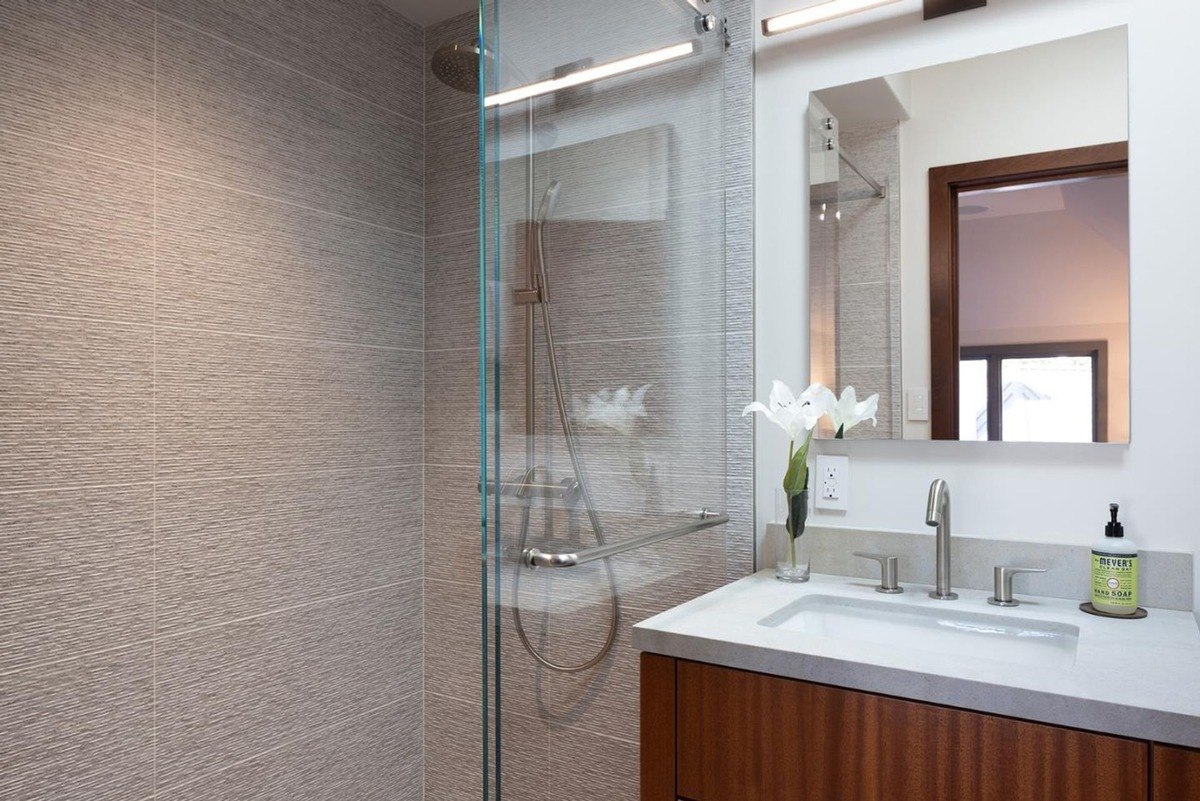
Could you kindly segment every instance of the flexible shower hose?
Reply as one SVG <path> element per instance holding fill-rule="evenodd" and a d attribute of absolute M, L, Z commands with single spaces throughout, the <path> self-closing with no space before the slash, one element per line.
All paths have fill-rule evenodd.
<path fill-rule="evenodd" d="M 603 545 L 606 541 L 601 523 L 587 485 L 572 425 L 569 419 L 554 342 L 551 318 L 547 300 L 549 296 L 544 241 L 544 219 L 535 224 L 534 245 L 542 293 L 540 305 L 548 353 L 548 360 L 557 409 L 579 493 L 598 545 Z M 554 671 L 565 673 L 575 673 L 585 671 L 599 664 L 611 650 L 617 635 L 620 611 L 615 573 L 609 558 L 605 557 L 603 563 L 609 585 L 610 605 L 610 619 L 605 641 L 595 655 L 583 662 L 567 665 L 555 662 L 540 653 L 530 640 L 525 630 L 520 611 L 520 587 L 523 565 L 518 561 L 514 571 L 512 616 L 517 634 L 524 648 L 537 662 Z M 523 510 L 518 553 L 523 553 L 526 547 L 531 517 L 531 508 L 527 504 Z M 527 472 L 525 480 L 532 481 L 532 472 Z"/>

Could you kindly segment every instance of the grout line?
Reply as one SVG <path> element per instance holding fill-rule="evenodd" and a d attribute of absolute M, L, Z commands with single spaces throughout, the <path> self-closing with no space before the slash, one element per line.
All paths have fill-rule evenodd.
<path fill-rule="evenodd" d="M 262 751 L 233 761 L 163 788 L 164 793 L 177 791 L 196 784 L 201 781 L 220 775 L 232 769 L 327 733 L 341 726 L 356 722 L 381 711 L 404 703 L 421 694 L 422 690 L 417 690 L 364 711 L 330 722 L 318 725 L 301 734 L 285 739 Z"/>
<path fill-rule="evenodd" d="M 214 476 L 174 477 L 159 477 L 148 480 L 133 482 L 47 486 L 4 490 L 0 490 L 0 496 L 10 496 L 39 493 L 74 492 L 101 489 L 136 488 L 152 488 L 158 485 L 192 484 L 294 477 L 312 477 L 325 475 L 348 474 L 355 475 L 368 472 L 378 472 L 419 467 L 423 467 L 424 463 L 419 461 L 379 465 L 368 465 L 349 467 L 315 468 L 300 470 L 245 474 L 225 474 Z"/>
<path fill-rule="evenodd" d="M 157 172 L 175 178 L 200 184 L 259 199 L 308 211 L 313 213 L 399 234 L 416 239 L 424 239 L 423 234 L 358 218 L 338 212 L 307 205 L 277 196 L 261 193 L 190 174 L 155 166 Z"/>
<path fill-rule="evenodd" d="M 158 738 L 157 659 L 158 591 L 157 549 L 158 545 L 157 489 L 157 397 L 158 393 L 157 372 L 157 308 L 158 260 L 158 173 L 156 169 L 158 157 L 158 0 L 153 1 L 153 80 L 151 174 L 153 198 L 152 203 L 152 243 L 151 328 L 152 351 L 151 356 L 152 379 L 151 390 L 151 431 L 152 435 L 151 462 L 152 539 L 151 562 L 151 654 L 152 682 L 151 686 L 152 714 L 152 784 L 151 789 L 156 798 L 158 791 Z"/>
<path fill-rule="evenodd" d="M 27 663 L 0 670 L 0 677 L 4 677 L 16 675 L 32 670 L 40 670 L 78 661 L 91 657 L 123 651 L 131 651 L 152 643 L 152 638 L 134 640 L 126 643 L 93 649 L 65 656 Z"/>
<path fill-rule="evenodd" d="M 671 194 L 660 200 L 646 200 L 627 203 L 589 207 L 585 207 L 559 217 L 560 222 L 577 221 L 580 216 L 613 210 L 619 210 L 659 204 L 665 202 L 669 204 L 674 201 L 681 200 L 691 200 L 725 195 L 731 190 L 728 188 L 702 190 L 694 192 Z M 453 236 L 459 236 L 478 232 L 478 227 L 460 229 L 432 234 L 426 233 L 426 239 L 435 239 Z M 500 225 L 505 228 L 510 224 L 516 224 L 520 220 L 511 220 Z M 492 223 L 488 228 L 495 228 L 498 223 Z"/>
<path fill-rule="evenodd" d="M 273 608 L 262 612 L 171 632 L 107 647 L 92 649 L 62 657 L 22 664 L 11 668 L 0 670 L 0 677 L 8 676 L 74 662 L 95 656 L 134 649 L 150 645 L 152 650 L 152 659 L 156 657 L 155 644 L 159 641 L 173 640 L 275 615 L 323 605 L 404 586 L 413 582 L 422 580 L 419 575 L 408 578 L 343 593 L 313 599 L 285 606 Z M 152 677 L 156 672 L 152 663 Z"/>
<path fill-rule="evenodd" d="M 717 479 L 723 476 L 719 473 L 709 473 L 660 471 L 656 475 L 674 479 Z M 426 462 L 423 466 L 450 469 L 479 470 L 479 463 L 442 463 Z M 588 473 L 598 476 L 612 476 L 623 477 L 628 475 L 627 471 L 596 469 L 589 468 Z M 523 460 L 514 458 L 514 462 Z"/>
<path fill-rule="evenodd" d="M 0 308 L 0 316 L 13 316 L 87 323 L 103 323 L 107 325 L 136 328 L 153 329 L 153 322 L 137 322 L 99 317 L 56 314 L 41 312 L 27 311 L 10 308 Z"/>
<path fill-rule="evenodd" d="M 369 472 L 380 472 L 420 467 L 424 466 L 422 461 L 376 465 L 367 465 L 350 467 L 316 468 L 304 470 L 280 471 L 264 473 L 232 474 L 213 476 L 181 477 L 174 478 L 170 477 L 156 479 L 158 484 L 182 484 L 209 483 L 227 481 L 241 481 L 276 478 L 295 478 L 325 476 L 341 474 L 354 475 Z"/>
<path fill-rule="evenodd" d="M 186 331 L 194 333 L 211 333 L 224 337 L 244 337 L 252 339 L 274 339 L 281 342 L 296 342 L 373 350 L 389 350 L 397 353 L 424 354 L 425 348 L 402 348 L 395 345 L 380 345 L 367 342 L 351 342 L 346 339 L 323 339 L 283 335 L 279 333 L 265 333 L 257 331 L 233 331 L 158 321 L 152 317 L 149 323 L 133 323 L 127 320 L 117 320 L 99 317 L 80 317 L 70 314 L 49 314 L 45 312 L 26 312 L 21 309 L 0 308 L 0 317 L 31 317 L 52 320 L 69 320 L 73 323 L 102 323 L 108 325 L 117 325 L 151 330 Z M 157 235 L 151 237 L 151 304 L 157 306 Z"/>
<path fill-rule="evenodd" d="M 102 489 L 136 488 L 141 487 L 152 488 L 154 484 L 153 479 L 143 481 L 133 482 L 98 484 L 87 484 L 60 486 L 45 486 L 26 488 L 0 490 L 0 497 L 42 493 L 69 492 Z"/>
<path fill-rule="evenodd" d="M 346 600 L 404 586 L 413 582 L 422 580 L 420 575 L 382 584 L 313 599 L 271 609 L 244 616 L 167 632 L 156 635 L 155 640 L 173 640 L 276 615 L 324 605 L 337 603 Z"/>
<path fill-rule="evenodd" d="M 221 336 L 238 337 L 313 344 L 387 351 L 424 354 L 424 348 L 404 347 L 329 339 L 324 339 L 257 332 L 236 331 L 159 322 L 156 326 L 165 330 L 184 331 L 194 333 L 213 334 Z"/>
<path fill-rule="evenodd" d="M 423 121 L 414 118 L 405 113 L 393 109 L 343 88 L 322 78 L 312 75 L 283 62 L 228 39 L 221 35 L 205 29 L 167 12 L 157 12 L 175 24 L 191 30 L 259 60 L 300 76 L 331 89 L 343 95 L 357 100 L 388 114 L 418 125 L 424 125 Z"/>
<path fill-rule="evenodd" d="M 89 323 L 102 323 L 110 325 L 149 329 L 154 332 L 159 329 L 226 336 L 324 345 L 396 352 L 424 354 L 424 348 L 383 345 L 371 343 L 267 333 L 192 326 L 157 321 L 157 233 L 152 238 L 152 319 L 148 322 L 134 322 L 101 317 L 68 315 L 0 308 L 0 316 L 15 316 Z"/>
<path fill-rule="evenodd" d="M 452 114 L 431 120 L 426 119 L 425 123 L 426 127 L 448 122 L 461 120 L 467 118 L 477 119 L 479 113 L 477 108 L 465 112 Z"/>
<path fill-rule="evenodd" d="M 707 333 L 701 332 L 630 337 L 621 337 L 594 339 L 583 339 L 557 338 L 560 345 L 590 345 L 620 343 L 674 341 L 695 341 L 727 338 L 732 334 L 747 334 L 751 331 L 723 331 Z M 477 352 L 478 346 L 451 348 L 429 348 L 425 349 L 425 354 Z M 498 346 L 502 350 L 518 349 L 524 346 L 519 342 L 503 342 Z"/>
<path fill-rule="evenodd" d="M 121 158 L 87 148 L 57 140 L 45 138 L 3 126 L 0 126 L 0 134 L 7 136 L 13 136 L 23 140 L 88 155 L 106 161 L 140 169 L 153 170 L 153 153 L 148 164 Z"/>
<path fill-rule="evenodd" d="M 508 709 L 505 714 L 512 714 L 526 719 L 540 722 L 547 725 L 551 725 L 629 745 L 638 745 L 638 741 L 617 736 L 574 725 L 550 721 L 543 717 L 526 713 L 518 710 Z M 479 702 L 471 698 L 466 698 L 434 690 L 427 690 L 426 694 L 462 704 L 481 707 Z"/>
<path fill-rule="evenodd" d="M 84 147 L 38 136 L 0 126 L 0 134 L 11 136 L 51 147 L 85 155 L 89 157 L 138 169 L 155 171 L 160 174 L 279 204 L 301 209 L 317 214 L 403 235 L 412 238 L 423 238 L 423 234 L 418 234 L 411 231 L 366 220 L 337 212 L 306 205 L 280 197 L 256 192 L 189 174 L 163 168 L 156 166 L 156 155 L 151 153 L 151 160 L 149 164 L 124 159 Z"/>

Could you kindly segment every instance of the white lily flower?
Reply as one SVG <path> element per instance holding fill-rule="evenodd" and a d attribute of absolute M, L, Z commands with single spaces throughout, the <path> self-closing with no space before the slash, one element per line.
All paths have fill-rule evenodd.
<path fill-rule="evenodd" d="M 743 411 L 743 416 L 756 412 L 762 413 L 766 418 L 784 430 L 793 441 L 800 439 L 815 428 L 822 416 L 827 414 L 835 400 L 833 393 L 820 384 L 813 384 L 797 398 L 786 384 L 775 379 L 767 406 L 757 401 L 746 406 Z"/>
<path fill-rule="evenodd" d="M 632 392 L 628 386 L 624 386 L 617 390 L 602 390 L 593 394 L 578 414 L 584 423 L 609 428 L 626 435 L 631 434 L 638 420 L 649 416 L 643 401 L 651 384 L 646 384 Z"/>
<path fill-rule="evenodd" d="M 870 419 L 873 425 L 877 425 L 876 414 L 880 395 L 874 394 L 861 403 L 857 401 L 855 388 L 851 386 L 846 386 L 843 391 L 841 397 L 832 404 L 829 412 L 835 433 L 835 437 L 842 438 L 844 434 L 860 422 Z"/>

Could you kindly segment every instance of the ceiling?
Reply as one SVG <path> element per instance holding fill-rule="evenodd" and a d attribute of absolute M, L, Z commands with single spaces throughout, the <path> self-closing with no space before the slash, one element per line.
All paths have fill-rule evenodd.
<path fill-rule="evenodd" d="M 478 6 L 478 0 L 378 0 L 376 1 L 398 12 L 410 20 L 424 26 L 464 13 L 477 10 Z"/>

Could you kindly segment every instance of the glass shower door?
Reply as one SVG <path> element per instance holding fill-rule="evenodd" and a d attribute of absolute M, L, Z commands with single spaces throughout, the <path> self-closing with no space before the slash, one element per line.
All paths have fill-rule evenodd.
<path fill-rule="evenodd" d="M 718 0 L 617 0 L 601 8 L 581 0 L 484 0 L 481 9 L 481 278 L 482 566 L 481 614 L 485 799 L 638 798 L 638 658 L 631 640 L 632 624 L 725 583 L 728 551 L 721 523 L 727 483 L 726 430 L 725 181 L 722 161 L 724 41 Z"/>

